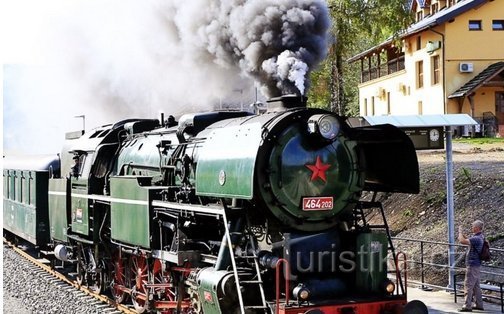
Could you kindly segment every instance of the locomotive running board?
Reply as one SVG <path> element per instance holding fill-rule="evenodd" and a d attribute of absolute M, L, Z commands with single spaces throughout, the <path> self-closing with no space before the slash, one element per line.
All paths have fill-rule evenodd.
<path fill-rule="evenodd" d="M 152 206 L 157 207 L 189 212 L 196 212 L 204 214 L 215 215 L 224 215 L 224 210 L 222 207 L 212 206 L 208 206 L 188 204 L 184 204 L 171 202 L 157 201 L 152 201 Z"/>

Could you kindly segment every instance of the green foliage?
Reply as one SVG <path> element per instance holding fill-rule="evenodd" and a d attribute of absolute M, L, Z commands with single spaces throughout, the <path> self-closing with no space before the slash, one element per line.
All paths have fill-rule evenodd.
<path fill-rule="evenodd" d="M 446 199 L 446 192 L 444 191 L 440 191 L 438 192 L 429 194 L 426 199 L 427 203 L 434 205 L 443 203 Z"/>
<path fill-rule="evenodd" d="M 495 144 L 504 144 L 504 138 L 461 138 L 459 139 L 454 139 L 454 142 L 461 143 L 466 143 L 476 145 Z"/>
<path fill-rule="evenodd" d="M 308 97 L 308 106 L 318 108 L 329 110 L 330 108 L 330 70 L 329 63 L 327 59 L 319 66 L 319 70 L 311 72 L 310 77 L 311 85 L 307 95 Z"/>
<path fill-rule="evenodd" d="M 468 181 L 472 183 L 471 175 L 470 170 L 464 167 L 461 168 L 461 169 L 463 176 Z"/>
<path fill-rule="evenodd" d="M 412 217 L 413 215 L 413 210 L 409 208 L 406 209 L 402 212 L 404 213 L 402 213 L 404 217 Z"/>
<path fill-rule="evenodd" d="M 317 70 L 311 73 L 311 87 L 308 93 L 309 105 L 313 107 L 326 108 L 350 116 L 356 116 L 359 112 L 358 84 L 360 83 L 360 62 L 350 64 L 345 61 L 351 57 L 393 36 L 411 24 L 412 18 L 407 6 L 407 1 L 401 0 L 328 0 L 332 22 L 331 33 L 332 41 L 328 57 Z"/>
<path fill-rule="evenodd" d="M 473 180 L 470 169 L 463 167 L 462 166 L 459 172 L 455 181 L 455 190 L 458 191 L 465 188 L 470 186 L 474 183 Z"/>

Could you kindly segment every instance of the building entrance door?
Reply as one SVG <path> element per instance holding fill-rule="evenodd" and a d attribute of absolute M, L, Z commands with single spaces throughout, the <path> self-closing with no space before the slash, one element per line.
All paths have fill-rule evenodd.
<path fill-rule="evenodd" d="M 500 137 L 504 137 L 504 92 L 496 92 L 496 96 L 495 105 L 496 103 L 495 113 L 497 120 L 497 126 L 498 130 L 497 130 Z"/>

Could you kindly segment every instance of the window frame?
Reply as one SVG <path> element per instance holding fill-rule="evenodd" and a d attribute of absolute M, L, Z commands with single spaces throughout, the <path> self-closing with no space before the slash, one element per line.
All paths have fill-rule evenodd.
<path fill-rule="evenodd" d="M 492 20 L 492 30 L 495 31 L 504 31 L 504 19 L 500 19 L 498 20 Z M 500 27 L 501 28 L 497 28 L 494 26 L 499 25 Z"/>
<path fill-rule="evenodd" d="M 483 30 L 482 25 L 482 20 L 469 20 L 468 23 L 468 30 L 471 31 L 479 31 Z M 472 25 L 477 25 L 477 28 L 473 28 Z"/>
<path fill-rule="evenodd" d="M 440 56 L 438 55 L 436 55 L 431 57 L 432 69 L 432 85 L 436 85 L 441 83 L 441 71 Z"/>
<path fill-rule="evenodd" d="M 424 75 L 423 64 L 423 60 L 420 60 L 416 62 L 416 71 L 417 85 L 416 83 L 417 89 L 420 89 L 424 87 Z"/>

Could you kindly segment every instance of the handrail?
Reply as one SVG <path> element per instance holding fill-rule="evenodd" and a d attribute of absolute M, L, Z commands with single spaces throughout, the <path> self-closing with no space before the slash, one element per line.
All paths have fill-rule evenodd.
<path fill-rule="evenodd" d="M 430 244 L 449 245 L 456 247 L 467 247 L 467 245 L 459 244 L 451 244 L 447 242 L 436 241 L 426 240 L 421 240 L 409 238 L 399 237 L 392 237 L 393 240 L 400 240 L 414 242 L 421 242 Z M 490 247 L 490 249 L 491 251 L 502 252 L 504 253 L 504 249 Z"/>
<path fill-rule="evenodd" d="M 392 240 L 397 241 L 403 241 L 416 243 L 420 245 L 420 261 L 412 259 L 407 259 L 407 261 L 413 264 L 420 265 L 421 269 L 421 283 L 423 290 L 428 286 L 436 286 L 434 285 L 425 283 L 424 270 L 424 266 L 431 266 L 444 269 L 450 269 L 451 267 L 447 264 L 441 264 L 429 262 L 424 262 L 424 245 L 427 244 L 439 245 L 451 247 L 467 248 L 467 245 L 457 244 L 451 244 L 447 242 L 425 240 L 413 239 L 409 238 L 397 237 L 392 237 Z M 504 277 L 504 267 L 500 267 L 483 263 L 483 267 L 499 270 L 502 272 L 498 273 L 494 271 L 486 271 L 482 270 L 481 273 L 495 276 L 495 275 Z M 504 249 L 496 248 L 490 248 L 491 253 L 492 252 L 504 253 Z M 455 267 L 454 265 L 453 270 L 456 271 L 465 271 L 465 268 L 461 267 Z"/>
<path fill-rule="evenodd" d="M 283 270 L 284 268 L 285 278 L 285 301 L 286 305 L 289 305 L 289 279 L 290 267 L 288 261 L 285 259 L 282 258 L 278 259 L 275 265 L 276 273 L 276 311 L 275 309 L 276 314 L 280 313 L 279 312 L 280 296 L 280 265 L 284 263 Z"/>
<path fill-rule="evenodd" d="M 407 300 L 407 257 L 405 253 L 401 251 L 396 254 L 395 260 L 396 272 L 396 279 L 397 295 L 399 292 L 399 279 L 401 275 L 401 270 L 399 267 L 399 256 L 402 256 L 403 265 L 402 269 L 404 272 L 404 285 L 401 285 L 401 288 L 402 292 Z"/>

